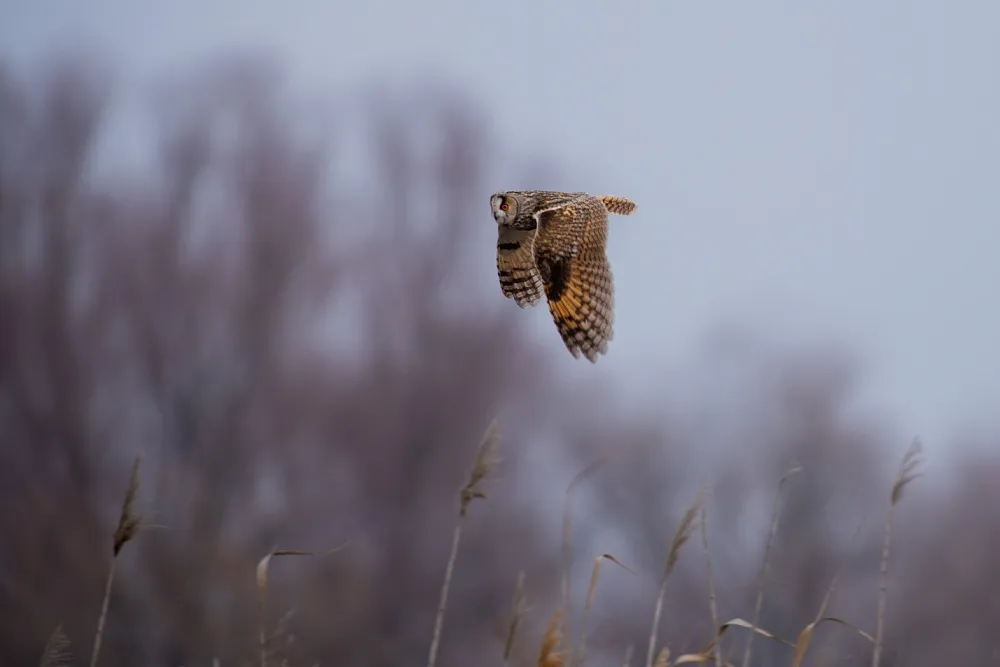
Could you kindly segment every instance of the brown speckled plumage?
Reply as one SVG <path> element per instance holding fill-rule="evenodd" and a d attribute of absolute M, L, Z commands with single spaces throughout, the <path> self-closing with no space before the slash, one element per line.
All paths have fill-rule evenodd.
<path fill-rule="evenodd" d="M 502 291 L 507 297 L 512 299 L 522 308 L 536 305 L 543 296 L 543 285 L 533 255 L 534 230 L 526 231 L 508 227 L 500 227 L 498 232 L 497 253 L 497 269 Z"/>
<path fill-rule="evenodd" d="M 636 206 L 631 200 L 621 197 L 545 191 L 510 191 L 493 194 L 491 205 L 498 227 L 497 269 L 502 291 L 522 307 L 534 306 L 545 295 L 555 324 L 568 350 L 576 357 L 582 355 L 593 363 L 605 352 L 614 332 L 614 288 L 611 268 L 606 256 L 608 212 L 624 215 L 632 213 Z"/>

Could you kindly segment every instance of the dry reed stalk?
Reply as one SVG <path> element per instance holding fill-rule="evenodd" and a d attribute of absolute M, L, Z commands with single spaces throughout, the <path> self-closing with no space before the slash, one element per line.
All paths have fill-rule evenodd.
<path fill-rule="evenodd" d="M 709 601 L 709 605 L 713 628 L 719 628 L 719 620 L 712 564 L 708 541 L 707 520 L 707 509 L 703 506 L 701 514 L 700 528 L 703 550 L 705 555 L 706 569 L 708 583 Z M 722 656 L 718 646 L 714 646 L 714 656 L 716 667 L 722 667 Z"/>
<path fill-rule="evenodd" d="M 124 545 L 133 540 L 139 532 L 141 521 L 141 516 L 136 508 L 138 492 L 140 487 L 139 480 L 139 469 L 141 458 L 137 457 L 133 463 L 129 480 L 123 499 L 119 521 L 114 532 L 112 555 L 99 617 L 93 644 L 90 667 L 96 667 L 104 634 L 114 579 L 119 555 Z"/>
<path fill-rule="evenodd" d="M 814 635 L 815 629 L 823 620 L 839 576 L 839 571 L 833 578 L 822 601 L 816 616 L 813 621 L 806 626 L 800 633 L 796 642 L 793 660 L 792 667 L 801 667 Z"/>
<path fill-rule="evenodd" d="M 40 667 L 61 667 L 70 664 L 73 658 L 72 654 L 69 649 L 70 642 L 61 625 L 58 625 L 45 645 L 40 662 Z"/>
<path fill-rule="evenodd" d="M 499 438 L 499 429 L 495 419 L 488 426 L 478 446 L 475 459 L 466 482 L 460 490 L 459 514 L 454 528 L 451 549 L 442 586 L 429 653 L 427 667 L 435 667 L 450 586 L 458 553 L 464 519 L 473 500 L 486 497 L 480 486 L 494 469 L 499 460 L 496 455 L 496 449 Z"/>
<path fill-rule="evenodd" d="M 779 522 L 782 493 L 786 481 L 801 471 L 802 467 L 792 467 L 784 473 L 780 479 L 772 510 L 772 518 L 770 532 L 766 543 L 764 556 L 759 578 L 757 595 L 752 626 L 757 629 L 763 603 L 767 582 L 770 560 L 770 554 L 777 531 Z M 749 667 L 752 650 L 752 646 L 756 633 L 752 631 L 748 637 L 743 657 L 742 667 Z"/>
<path fill-rule="evenodd" d="M 792 667 L 801 667 L 815 634 L 815 630 L 821 624 L 827 622 L 835 622 L 850 628 L 862 636 L 873 642 L 871 635 L 855 628 L 845 621 L 836 617 L 826 616 L 826 611 L 843 567 L 843 563 L 834 575 L 813 621 L 802 630 L 797 638 L 793 660 Z M 851 541 L 852 547 L 856 542 L 857 538 L 861 531 L 860 523 Z"/>
<path fill-rule="evenodd" d="M 668 647 L 663 647 L 660 651 L 658 655 L 654 664 L 654 667 L 667 667 L 670 663 L 669 659 L 671 653 Z"/>
<path fill-rule="evenodd" d="M 599 578 L 600 566 L 604 559 L 608 560 L 631 573 L 637 575 L 635 571 L 625 565 L 619 560 L 611 554 L 606 553 L 595 558 L 581 622 L 581 631 L 579 655 L 579 659 L 575 660 L 576 652 L 571 646 L 569 659 L 567 665 L 571 667 L 575 664 L 583 665 L 586 648 L 587 630 L 587 622 L 592 604 L 596 594 L 596 589 Z"/>
<path fill-rule="evenodd" d="M 538 663 L 538 667 L 564 667 L 565 663 L 564 652 L 560 650 L 560 646 L 563 636 L 561 628 L 562 612 L 561 608 L 557 608 L 551 618 L 547 629 L 543 637 L 541 650 Z"/>
<path fill-rule="evenodd" d="M 629 644 L 626 648 L 625 654 L 623 660 L 622 667 L 631 667 L 631 662 L 634 650 L 634 644 Z"/>
<path fill-rule="evenodd" d="M 674 535 L 668 555 L 664 571 L 660 582 L 658 594 L 654 610 L 652 626 L 649 641 L 647 654 L 646 667 L 654 667 L 654 654 L 667 582 L 676 565 L 681 550 L 690 537 L 692 533 L 703 502 L 704 490 L 700 490 L 694 502 L 686 510 Z"/>
<path fill-rule="evenodd" d="M 520 622 L 524 614 L 527 610 L 526 605 L 526 597 L 524 591 L 524 586 L 525 574 L 523 570 L 518 573 L 512 609 L 512 615 L 507 637 L 505 644 L 503 656 L 505 664 L 508 661 L 512 652 Z"/>
<path fill-rule="evenodd" d="M 916 470 L 922 462 L 923 447 L 919 439 L 914 439 L 906 451 L 902 459 L 892 487 L 890 498 L 890 503 L 886 516 L 883 533 L 883 547 L 880 561 L 879 582 L 879 593 L 877 605 L 877 614 L 872 661 L 872 667 L 878 667 L 883 647 L 884 621 L 887 599 L 888 575 L 892 520 L 895 507 L 900 501 L 906 487 L 920 475 Z"/>
<path fill-rule="evenodd" d="M 266 630 L 266 603 L 268 588 L 268 577 L 270 564 L 272 557 L 305 556 L 313 556 L 317 555 L 311 552 L 292 550 L 279 550 L 275 548 L 259 561 L 256 570 L 256 582 L 258 591 L 259 613 L 259 655 L 260 667 L 267 667 L 269 660 L 274 654 L 271 647 L 276 640 L 287 633 L 287 625 L 294 610 L 289 610 L 277 623 L 274 631 L 269 634 Z"/>
<path fill-rule="evenodd" d="M 832 616 L 822 616 L 806 626 L 800 634 L 794 647 L 795 650 L 793 662 L 793 667 L 799 667 L 803 664 L 806 652 L 810 646 L 816 629 L 820 624 L 830 622 L 845 626 L 870 642 L 874 643 L 874 637 L 868 633 L 863 631 L 844 620 L 840 618 Z"/>
<path fill-rule="evenodd" d="M 605 454 L 593 461 L 576 474 L 567 487 L 564 502 L 562 529 L 562 547 L 563 567 L 561 584 L 563 601 L 563 608 L 567 610 L 567 617 L 565 621 L 565 632 L 572 644 L 571 602 L 570 583 L 572 564 L 572 533 L 571 520 L 572 496 L 577 487 L 587 478 L 608 462 L 610 455 Z"/>

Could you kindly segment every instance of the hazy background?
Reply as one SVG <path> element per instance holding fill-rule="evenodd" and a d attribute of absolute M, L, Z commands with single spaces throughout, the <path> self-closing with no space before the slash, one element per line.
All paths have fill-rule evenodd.
<path fill-rule="evenodd" d="M 113 602 L 106 661 L 169 666 L 236 662 L 253 653 L 253 564 L 274 545 L 316 549 L 349 540 L 352 548 L 323 564 L 281 563 L 285 606 L 295 606 L 297 662 L 377 665 L 424 659 L 455 499 L 478 436 L 495 414 L 504 428 L 505 461 L 488 502 L 473 511 L 441 662 L 497 660 L 516 572 L 527 568 L 537 607 L 526 632 L 537 630 L 556 601 L 560 501 L 572 475 L 604 450 L 618 452 L 580 500 L 580 563 L 609 550 L 643 572 L 640 580 L 609 571 L 591 645 L 608 663 L 645 632 L 667 539 L 700 484 L 713 485 L 711 530 L 723 616 L 751 616 L 756 574 L 776 481 L 792 460 L 806 466 L 791 488 L 764 626 L 790 637 L 811 619 L 837 567 L 845 567 L 834 613 L 873 628 L 880 524 L 896 460 L 914 435 L 928 445 L 928 472 L 900 513 L 899 559 L 887 631 L 891 664 L 998 663 L 1000 617 L 992 556 L 1000 542 L 1000 496 L 994 500 L 1000 376 L 998 308 L 1000 216 L 1000 6 L 987 2 L 870 3 L 422 3 L 33 3 L 3 3 L 0 39 L 0 444 L 4 465 L 0 611 L 26 630 L 3 634 L 0 654 L 16 665 L 32 659 L 58 622 L 86 654 L 107 564 L 106 547 L 131 456 L 143 452 L 149 477 L 143 498 L 160 529 L 141 537 Z M 489 194 L 522 187 L 582 190 L 631 197 L 641 208 L 612 222 L 609 253 L 616 279 L 616 334 L 608 355 L 594 367 L 565 353 L 544 307 L 522 312 L 498 292 Z M 693 547 L 667 610 L 663 637 L 682 650 L 702 646 L 711 635 L 701 557 Z M 863 662 L 868 646 L 835 629 L 829 631 L 833 664 Z M 760 646 L 759 659 L 787 660 L 784 648 Z M 535 635 L 527 634 L 523 659 L 535 657 Z"/>

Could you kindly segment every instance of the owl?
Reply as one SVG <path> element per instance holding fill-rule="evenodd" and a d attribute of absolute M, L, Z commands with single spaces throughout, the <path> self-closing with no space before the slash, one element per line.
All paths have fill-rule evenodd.
<path fill-rule="evenodd" d="M 637 205 L 628 199 L 614 196 L 596 196 L 581 192 L 529 191 L 504 191 L 491 196 L 491 210 L 498 225 L 497 270 L 502 293 L 523 308 L 536 305 L 544 294 L 558 332 L 573 357 L 583 356 L 593 363 L 606 352 L 608 343 L 613 338 L 614 294 L 612 274 L 606 255 L 608 213 L 630 215 Z"/>

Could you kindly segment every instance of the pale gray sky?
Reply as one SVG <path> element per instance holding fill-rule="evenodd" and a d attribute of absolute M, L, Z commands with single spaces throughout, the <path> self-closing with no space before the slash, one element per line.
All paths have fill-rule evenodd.
<path fill-rule="evenodd" d="M 497 2 L 458 0 L 251 3 L 244 0 L 145 2 L 118 0 L 1 2 L 0 53 L 22 58 L 48 53 L 55 45 L 91 43 L 123 58 L 116 65 L 139 76 L 196 63 L 200 57 L 232 47 L 263 46 L 282 59 L 296 80 L 317 87 L 386 76 L 397 82 L 429 74 L 450 79 L 476 100 L 512 153 L 548 156 L 562 171 L 558 183 L 496 183 L 487 188 L 558 187 L 627 195 L 641 205 L 634 217 L 614 219 L 609 251 L 618 286 L 616 332 L 610 355 L 599 366 L 634 389 L 691 355 L 708 329 L 722 321 L 749 323 L 767 335 L 798 342 L 818 337 L 849 342 L 871 363 L 870 396 L 891 410 L 899 427 L 932 441 L 967 423 L 996 424 L 1000 408 L 1000 7 L 996 0 L 876 0 L 723 2 L 708 0 Z M 564 354 L 543 308 L 530 311 L 567 373 L 596 372 Z M 494 232 L 484 191 L 484 239 Z M 490 267 L 493 249 L 486 242 L 481 252 Z"/>

